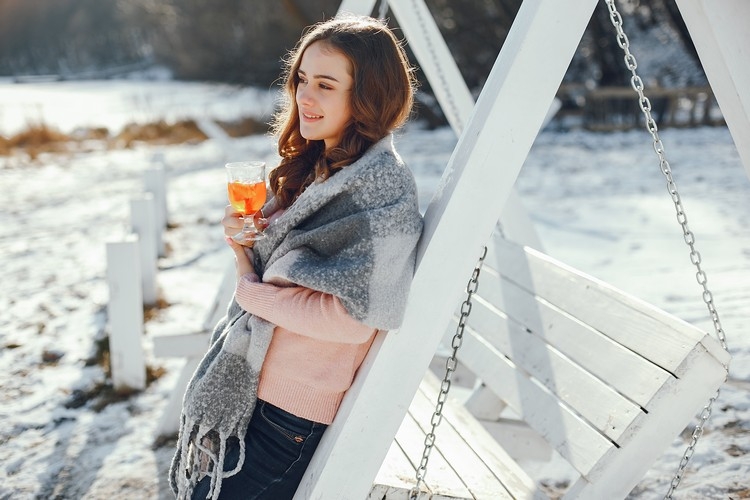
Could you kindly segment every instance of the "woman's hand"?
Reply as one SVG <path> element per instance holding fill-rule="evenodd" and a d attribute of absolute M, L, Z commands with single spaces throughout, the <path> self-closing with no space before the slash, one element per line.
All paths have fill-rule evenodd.
<path fill-rule="evenodd" d="M 224 232 L 225 236 L 230 238 L 240 233 L 243 227 L 243 221 L 242 214 L 236 211 L 230 204 L 225 207 L 225 214 L 221 221 L 224 228 Z"/>
<path fill-rule="evenodd" d="M 250 278 L 254 281 L 259 281 L 253 265 L 253 254 L 251 248 L 241 245 L 231 238 L 225 235 L 225 239 L 234 252 L 235 254 L 237 277 L 238 279 L 248 274 L 252 275 L 256 278 Z"/>
<path fill-rule="evenodd" d="M 225 215 L 221 222 L 224 227 L 225 239 L 235 254 L 237 274 L 238 279 L 247 274 L 255 276 L 255 280 L 258 280 L 253 264 L 253 255 L 251 246 L 243 246 L 236 242 L 232 237 L 241 231 L 243 224 L 241 214 L 237 212 L 230 205 L 225 208 Z"/>

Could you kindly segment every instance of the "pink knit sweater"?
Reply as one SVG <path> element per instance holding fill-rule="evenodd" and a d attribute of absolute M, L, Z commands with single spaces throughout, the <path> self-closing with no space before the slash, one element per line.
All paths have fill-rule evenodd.
<path fill-rule="evenodd" d="M 372 344 L 377 330 L 355 321 L 335 296 L 302 287 L 282 287 L 260 282 L 255 274 L 247 274 L 237 281 L 236 300 L 243 309 L 276 325 L 261 372 L 258 397 L 297 416 L 329 425 L 333 420 L 344 394 L 351 385 L 355 374 Z"/>

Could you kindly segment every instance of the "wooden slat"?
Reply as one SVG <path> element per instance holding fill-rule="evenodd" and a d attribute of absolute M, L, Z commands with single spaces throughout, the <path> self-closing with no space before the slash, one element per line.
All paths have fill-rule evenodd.
<path fill-rule="evenodd" d="M 579 320 L 604 333 L 609 337 L 667 370 L 673 373 L 688 353 L 703 337 L 702 332 L 682 321 L 644 302 L 571 268 L 527 247 L 520 247 L 496 236 L 486 262 L 496 268 L 501 267 L 503 276 L 572 315 Z M 575 287 L 575 294 L 570 291 L 574 275 L 580 284 Z"/>
<path fill-rule="evenodd" d="M 519 325 L 479 303 L 475 303 L 468 323 L 476 332 L 482 332 L 482 337 L 497 351 L 496 356 L 504 355 L 539 383 L 564 404 L 570 407 L 598 431 L 617 443 L 637 413 L 641 411 L 640 407 L 622 396 L 608 385 L 550 347 L 537 337 L 529 334 Z M 475 360 L 459 353 L 459 357 L 469 366 L 470 370 L 483 380 L 487 380 L 487 374 L 481 372 L 485 365 L 476 365 Z M 655 393 L 658 385 L 652 389 Z"/>
<path fill-rule="evenodd" d="M 529 499 L 540 500 L 548 498 L 537 487 L 534 482 L 500 446 L 489 432 L 459 403 L 449 398 L 443 408 L 443 418 L 436 432 L 436 442 L 429 460 L 426 484 L 431 499 L 446 498 L 501 500 L 506 499 Z M 374 483 L 370 498 L 389 499 L 404 498 L 415 482 L 414 475 L 422 454 L 424 440 L 431 427 L 431 421 L 439 386 L 438 378 L 428 370 L 419 388 Z M 433 465 L 433 456 L 437 456 L 438 466 Z"/>
<path fill-rule="evenodd" d="M 563 405 L 557 397 L 550 393 L 505 357 L 501 355 L 488 343 L 471 329 L 466 329 L 461 350 L 465 359 L 471 359 L 471 369 L 483 374 L 482 381 L 512 408 L 576 469 L 583 474 L 587 474 L 600 458 L 614 445 L 567 406 Z"/>
<path fill-rule="evenodd" d="M 443 409 L 444 419 L 448 426 L 457 432 L 465 443 L 501 482 L 504 488 L 516 499 L 544 499 L 548 498 L 538 488 L 533 481 L 527 474 L 496 441 L 494 437 L 462 406 L 454 402 L 449 398 Z M 439 389 L 439 380 L 432 373 L 428 372 L 420 386 L 420 391 L 427 399 L 432 406 L 435 402 Z M 438 445 L 442 441 L 442 422 L 439 429 Z M 496 495 L 490 498 L 502 498 L 499 492 L 489 492 Z M 470 490 L 473 485 L 467 481 Z M 479 492 L 472 489 L 475 494 Z"/>
<path fill-rule="evenodd" d="M 502 483 L 485 462 L 480 459 L 455 428 L 449 417 L 445 414 L 436 432 L 436 440 L 435 449 L 448 459 L 452 467 L 473 498 L 484 498 L 509 499 L 513 498 Z M 409 411 L 413 418 L 418 424 L 424 436 L 430 431 L 437 391 L 430 391 L 430 397 L 420 390 L 416 394 Z M 426 477 L 430 479 L 431 489 L 438 491 L 434 485 L 434 481 L 443 480 L 432 474 L 428 467 L 428 473 Z"/>
<path fill-rule="evenodd" d="M 642 407 L 646 407 L 658 388 L 671 374 L 589 326 L 584 324 L 542 299 L 521 288 L 516 283 L 498 277 L 494 269 L 484 269 L 478 294 L 479 300 L 485 300 L 528 329 L 530 334 L 553 347 L 592 374 L 602 380 L 619 392 Z M 578 286 L 585 287 L 586 283 L 577 283 L 571 275 L 567 289 L 569 293 L 576 295 Z M 509 352 L 504 351 L 507 356 L 514 357 Z"/>
<path fill-rule="evenodd" d="M 703 345 L 699 345 L 686 356 L 678 370 L 681 374 L 680 378 L 672 378 L 667 381 L 652 402 L 649 413 L 640 415 L 634 422 L 631 436 L 624 440 L 621 447 L 610 450 L 589 474 L 571 486 L 565 496 L 565 500 L 600 500 L 604 498 L 625 498 L 674 439 L 690 422 L 692 418 L 721 385 L 726 375 L 726 370 Z"/>
<path fill-rule="evenodd" d="M 397 498 L 397 496 L 409 491 L 415 483 L 416 468 L 404 453 L 398 443 L 394 440 L 391 445 L 381 466 L 375 479 L 372 490 L 368 496 L 368 500 L 382 500 L 386 498 Z"/>
<path fill-rule="evenodd" d="M 471 494 L 439 449 L 433 448 L 429 460 L 429 472 L 425 479 L 426 486 L 433 495 L 441 495 L 448 498 L 467 499 L 472 498 Z M 395 439 L 407 457 L 417 461 L 421 460 L 424 444 L 424 433 L 412 415 L 407 413 L 396 435 Z"/>
<path fill-rule="evenodd" d="M 210 335 L 208 332 L 195 332 L 193 333 L 185 333 L 163 334 L 153 336 L 153 352 L 155 357 L 182 357 L 189 358 L 196 357 L 201 357 L 208 351 Z"/>

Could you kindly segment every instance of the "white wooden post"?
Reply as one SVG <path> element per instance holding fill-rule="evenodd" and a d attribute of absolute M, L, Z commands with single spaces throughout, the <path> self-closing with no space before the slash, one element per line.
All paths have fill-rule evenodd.
<path fill-rule="evenodd" d="M 115 241 L 106 243 L 107 255 L 107 279 L 109 287 L 108 315 L 111 371 L 115 388 L 144 389 L 146 384 L 145 360 L 142 346 L 143 322 L 143 310 L 140 277 L 139 250 L 137 236 L 130 234 L 122 241 Z"/>
<path fill-rule="evenodd" d="M 166 254 L 166 247 L 163 236 L 163 231 L 167 228 L 168 214 L 166 184 L 166 175 L 163 163 L 161 155 L 155 155 L 157 166 L 149 168 L 144 172 L 144 185 L 145 191 L 150 193 L 154 196 L 156 223 L 156 235 L 157 255 L 163 258 Z"/>
<path fill-rule="evenodd" d="M 322 500 L 365 498 L 459 299 L 466 279 L 475 263 L 481 247 L 489 238 L 594 9 L 597 0 L 562 2 L 558 0 L 524 0 L 464 133 L 460 138 L 425 217 L 425 227 L 419 247 L 419 260 L 405 317 L 400 330 L 379 336 L 344 400 L 334 422 L 327 430 L 294 498 Z M 466 227 L 466 214 L 471 214 L 471 230 L 456 234 L 456 228 Z M 503 168 L 493 168 L 494 162 L 503 157 Z"/>
<path fill-rule="evenodd" d="M 143 305 L 151 306 L 157 303 L 157 285 L 156 281 L 157 267 L 157 234 L 154 197 L 150 192 L 138 198 L 131 199 L 130 203 L 131 213 L 131 224 L 133 232 L 138 235 L 142 292 Z"/>
<path fill-rule="evenodd" d="M 750 3 L 746 0 L 723 0 L 719 2 L 707 0 L 677 0 L 676 2 L 692 38 L 703 67 L 734 141 L 747 174 L 750 178 L 750 57 L 747 52 L 750 47 Z"/>

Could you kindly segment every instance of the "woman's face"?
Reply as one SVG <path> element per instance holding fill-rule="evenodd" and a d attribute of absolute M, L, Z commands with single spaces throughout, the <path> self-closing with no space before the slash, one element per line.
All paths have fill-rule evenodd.
<path fill-rule="evenodd" d="M 316 41 L 304 50 L 297 74 L 298 84 L 296 95 L 296 102 L 298 107 L 301 135 L 308 140 L 323 140 L 327 150 L 338 145 L 345 127 L 351 119 L 350 96 L 353 85 L 351 66 L 347 58 L 339 52 L 331 49 L 321 41 Z"/>

